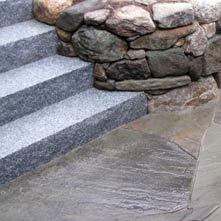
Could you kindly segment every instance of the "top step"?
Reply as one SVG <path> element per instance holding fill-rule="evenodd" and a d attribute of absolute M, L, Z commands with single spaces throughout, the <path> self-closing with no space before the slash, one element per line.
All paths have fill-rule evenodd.
<path fill-rule="evenodd" d="M 3 27 L 28 20 L 32 18 L 32 0 L 0 0 L 0 28 Z"/>
<path fill-rule="evenodd" d="M 50 56 L 56 54 L 56 50 L 58 41 L 56 33 L 54 27 L 40 23 L 34 20 L 31 20 L 19 23 L 6 27 L 0 28 L 0 58 L 1 62 L 0 67 L 0 73 L 5 72 L 9 70 L 17 68 L 24 65 Z"/>

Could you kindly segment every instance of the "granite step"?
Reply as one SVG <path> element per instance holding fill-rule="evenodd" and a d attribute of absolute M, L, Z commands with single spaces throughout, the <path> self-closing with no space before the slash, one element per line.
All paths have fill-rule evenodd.
<path fill-rule="evenodd" d="M 29 20 L 32 18 L 32 0 L 0 0 L 0 27 L 8 26 L 13 24 Z"/>
<path fill-rule="evenodd" d="M 62 100 L 68 97 L 92 87 L 93 83 L 92 70 L 92 64 L 87 63 L 77 59 L 69 58 L 55 55 L 26 65 L 16 69 L 0 74 L 0 126 L 38 110 L 44 107 Z"/>
<path fill-rule="evenodd" d="M 0 127 L 0 184 L 3 184 L 27 172 L 32 170 L 38 166 L 49 161 L 55 157 L 65 153 L 72 149 L 93 139 L 119 126 L 146 114 L 147 108 L 147 101 L 144 93 L 120 92 L 105 92 L 94 89 L 89 89 L 83 92 L 52 105 L 44 108 L 36 112 Z"/>
<path fill-rule="evenodd" d="M 1 62 L 0 67 L 0 73 L 7 71 L 38 60 L 52 55 L 56 54 L 57 41 L 58 42 L 54 27 L 43 24 L 33 20 L 23 22 L 19 23 L 6 27 L 0 28 L 0 58 Z"/>

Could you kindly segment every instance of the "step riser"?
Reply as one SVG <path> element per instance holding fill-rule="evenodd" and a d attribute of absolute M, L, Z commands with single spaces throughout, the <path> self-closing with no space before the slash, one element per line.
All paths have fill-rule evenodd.
<path fill-rule="evenodd" d="M 5 72 L 9 70 L 14 69 L 23 65 L 42 59 L 42 58 L 50 56 L 56 54 L 56 50 L 58 42 L 57 36 L 54 30 L 37 36 L 11 43 L 1 46 L 0 47 L 0 58 L 1 62 L 0 67 L 0 73 Z"/>
<path fill-rule="evenodd" d="M 0 1 L 0 28 L 3 27 L 7 26 L 20 22 L 28 20 L 32 18 L 32 0 L 12 0 L 14 1 L 9 0 L 7 1 Z"/>
<path fill-rule="evenodd" d="M 147 109 L 146 104 L 146 100 L 145 96 L 140 94 L 133 98 L 107 110 L 99 114 L 95 115 L 88 119 L 64 130 L 39 142 L 25 148 L 1 160 L 0 161 L 0 184 L 4 184 L 12 180 L 21 175 L 34 169 L 40 165 L 48 162 L 54 158 L 66 153 L 72 149 L 90 141 L 123 124 L 127 123 L 140 117 L 146 114 Z"/>
<path fill-rule="evenodd" d="M 54 79 L 43 82 L 35 86 L 28 88 L 27 89 L 0 99 L 0 126 L 31 113 L 39 110 L 44 107 L 60 101 L 90 88 L 91 88 L 93 84 L 92 71 L 92 65 L 87 65 L 89 66 L 74 71 L 63 75 Z"/>

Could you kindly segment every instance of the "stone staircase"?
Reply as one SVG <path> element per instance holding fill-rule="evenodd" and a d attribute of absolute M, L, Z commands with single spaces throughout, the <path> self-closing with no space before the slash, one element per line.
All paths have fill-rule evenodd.
<path fill-rule="evenodd" d="M 49 161 L 54 158 L 113 129 L 118 126 L 137 118 L 145 114 L 147 104 L 145 96 L 141 93 L 134 93 L 104 92 L 93 89 L 92 68 L 91 64 L 78 60 L 80 59 L 67 58 L 56 55 L 57 38 L 54 27 L 39 23 L 31 18 L 32 0 L 0 0 L 0 91 L 0 184 L 4 184 L 25 173 L 34 169 L 38 166 Z"/>

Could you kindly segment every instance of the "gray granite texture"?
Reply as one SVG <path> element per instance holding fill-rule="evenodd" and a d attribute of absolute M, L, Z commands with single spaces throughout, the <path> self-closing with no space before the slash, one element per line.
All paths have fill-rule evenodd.
<path fill-rule="evenodd" d="M 26 65 L 16 69 L 0 74 L 0 126 L 25 115 L 31 113 L 68 97 L 92 87 L 93 83 L 92 70 L 92 65 L 88 63 L 81 61 L 78 59 L 68 58 L 56 55 L 55 55 Z"/>
<path fill-rule="evenodd" d="M 58 40 L 55 32 L 54 27 L 49 26 L 38 22 L 33 20 L 20 23 L 11 26 L 0 28 L 0 58 L 1 62 L 0 69 L 0 73 L 16 68 L 21 66 L 38 60 L 56 53 L 56 48 Z"/>
<path fill-rule="evenodd" d="M 2 27 L 11 25 L 16 23 L 21 22 L 28 20 L 32 18 L 32 0 L 0 0 L 0 28 Z"/>
<path fill-rule="evenodd" d="M 0 148 L 0 184 L 3 184 L 33 169 L 42 164 L 47 162 L 55 157 L 65 153 L 71 149 L 89 141 L 105 133 L 118 126 L 140 117 L 146 113 L 147 109 L 147 100 L 143 93 L 119 93 L 103 92 L 93 89 L 88 90 L 68 98 L 60 102 L 45 108 L 5 125 L 0 128 L 1 145 Z"/>

